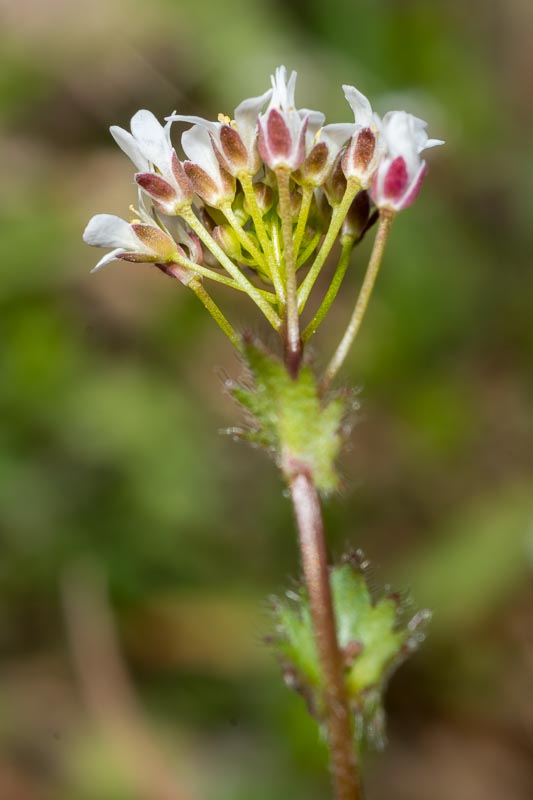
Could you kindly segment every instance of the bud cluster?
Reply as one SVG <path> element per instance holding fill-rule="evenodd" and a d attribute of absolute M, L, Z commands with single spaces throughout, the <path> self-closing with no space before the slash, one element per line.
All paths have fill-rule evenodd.
<path fill-rule="evenodd" d="M 111 135 L 135 166 L 140 198 L 131 223 L 104 213 L 91 218 L 83 238 L 89 244 L 113 249 L 95 266 L 95 270 L 114 259 L 153 263 L 188 284 L 193 275 L 200 280 L 207 278 L 248 293 L 274 327 L 282 333 L 286 320 L 301 314 L 312 287 L 337 238 L 354 246 L 380 214 L 391 216 L 410 205 L 417 196 L 427 166 L 420 153 L 442 141 L 427 138 L 425 122 L 403 111 L 390 111 L 382 119 L 373 111 L 367 98 L 351 85 L 342 87 L 354 117 L 353 122 L 326 124 L 323 113 L 295 107 L 296 73 L 279 66 L 272 78 L 272 87 L 262 95 L 242 101 L 235 110 L 233 119 L 220 114 L 216 121 L 174 113 L 163 126 L 150 111 L 141 110 L 131 119 L 131 132 L 113 125 Z M 176 150 L 171 139 L 171 126 L 188 126 L 181 134 L 181 150 Z"/>

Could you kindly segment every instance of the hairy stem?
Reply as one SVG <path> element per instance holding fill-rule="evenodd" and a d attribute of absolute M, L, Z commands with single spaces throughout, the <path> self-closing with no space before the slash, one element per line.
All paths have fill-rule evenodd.
<path fill-rule="evenodd" d="M 253 184 L 252 177 L 248 172 L 238 176 L 244 192 L 246 201 L 253 223 L 255 229 L 269 268 L 276 293 L 282 306 L 284 305 L 286 300 L 285 293 L 285 288 L 281 276 L 278 262 L 275 257 L 273 245 L 269 238 L 264 220 L 260 209 L 258 205 Z"/>
<path fill-rule="evenodd" d="M 362 799 L 351 718 L 344 681 L 342 659 L 338 644 L 335 618 L 330 585 L 323 523 L 318 492 L 310 476 L 300 471 L 290 480 L 290 490 L 297 523 L 302 564 L 309 600 L 317 650 L 322 675 L 324 704 L 330 756 L 330 765 L 336 800 L 358 800 Z"/>
<path fill-rule="evenodd" d="M 321 247 L 305 279 L 302 284 L 298 293 L 298 305 L 300 313 L 302 312 L 315 282 L 331 250 L 352 202 L 360 189 L 360 184 L 355 180 L 351 179 L 348 183 L 342 200 L 339 205 L 334 208 L 329 227 Z"/>
<path fill-rule="evenodd" d="M 297 269 L 306 263 L 316 248 L 321 237 L 320 231 L 314 234 L 314 235 L 307 246 L 305 248 L 299 255 L 297 261 Z"/>
<path fill-rule="evenodd" d="M 304 343 L 313 336 L 327 315 L 335 299 L 346 272 L 349 264 L 354 242 L 354 237 L 345 237 L 342 242 L 342 251 L 333 278 L 326 294 L 319 308 L 313 318 L 305 329 L 302 335 Z"/>
<path fill-rule="evenodd" d="M 189 287 L 204 306 L 214 320 L 233 345 L 240 351 L 242 351 L 242 344 L 241 339 L 232 326 L 208 293 L 203 286 L 200 277 L 194 277 L 188 284 Z"/>
<path fill-rule="evenodd" d="M 208 268 L 204 267 L 177 253 L 174 257 L 174 262 L 196 274 L 237 290 L 243 292 L 246 290 L 233 279 Z M 273 293 L 266 290 L 258 289 L 257 291 L 270 303 L 276 303 L 276 297 Z"/>
<path fill-rule="evenodd" d="M 227 204 L 221 209 L 237 236 L 242 246 L 248 251 L 259 266 L 265 267 L 266 265 L 265 256 L 260 253 L 254 242 L 240 223 L 232 209 L 230 204 Z"/>
<path fill-rule="evenodd" d="M 323 390 L 327 389 L 338 372 L 344 361 L 356 337 L 364 317 L 380 267 L 386 243 L 394 215 L 392 211 L 382 211 L 373 248 L 360 292 L 353 312 L 345 332 L 324 374 L 321 384 Z"/>
<path fill-rule="evenodd" d="M 302 200 L 297 225 L 294 237 L 294 252 L 296 257 L 298 256 L 300 247 L 305 231 L 311 205 L 313 198 L 314 190 L 312 186 L 304 186 L 302 196 Z"/>
<path fill-rule="evenodd" d="M 282 229 L 286 278 L 287 301 L 286 306 L 286 362 L 290 373 L 294 376 L 298 373 L 302 355 L 302 344 L 300 334 L 297 292 L 296 265 L 293 236 L 292 215 L 290 191 L 290 171 L 285 168 L 278 168 L 276 172 L 279 194 L 279 204 Z"/>
<path fill-rule="evenodd" d="M 181 211 L 181 215 L 201 241 L 210 251 L 218 261 L 256 304 L 263 313 L 275 330 L 279 330 L 281 326 L 281 321 L 278 315 L 256 287 L 245 277 L 236 264 L 228 257 L 202 224 L 190 206 Z"/>

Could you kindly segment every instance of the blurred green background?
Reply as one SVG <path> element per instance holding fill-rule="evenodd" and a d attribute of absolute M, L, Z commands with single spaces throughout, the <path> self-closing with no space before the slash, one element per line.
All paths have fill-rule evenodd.
<path fill-rule="evenodd" d="M 301 700 L 282 686 L 274 658 L 265 645 L 268 595 L 283 592 L 299 574 L 290 508 L 271 462 L 219 432 L 238 422 L 238 413 L 224 391 L 224 376 L 240 374 L 237 359 L 194 297 L 150 267 L 120 263 L 88 275 L 99 254 L 81 244 L 81 231 L 92 213 L 125 215 L 135 196 L 131 166 L 107 134 L 110 123 L 126 126 L 137 108 L 213 116 L 266 89 L 269 74 L 279 62 L 299 71 L 298 103 L 327 112 L 329 122 L 351 118 L 339 84 L 352 82 L 372 98 L 378 111 L 402 106 L 430 121 L 430 134 L 447 140 L 446 148 L 429 154 L 430 170 L 420 200 L 396 222 L 372 309 L 343 378 L 358 386 L 361 408 L 342 467 L 345 488 L 325 507 L 332 552 L 338 556 L 350 545 L 362 546 L 376 567 L 374 581 L 389 581 L 435 611 L 427 642 L 394 679 L 388 693 L 389 749 L 366 764 L 368 800 L 529 800 L 533 795 L 533 413 L 533 268 L 533 7 L 528 0 L 351 0 L 268 2 L 198 0 L 131 2 L 124 0 L 0 0 L 0 246 L 0 800 L 324 800 L 329 797 L 324 751 Z M 365 259 L 358 251 L 335 311 L 314 344 L 315 360 L 325 362 L 347 318 Z M 245 301 L 222 289 L 216 295 L 231 319 L 262 331 Z M 114 650 L 118 642 L 132 683 L 129 689 Z"/>

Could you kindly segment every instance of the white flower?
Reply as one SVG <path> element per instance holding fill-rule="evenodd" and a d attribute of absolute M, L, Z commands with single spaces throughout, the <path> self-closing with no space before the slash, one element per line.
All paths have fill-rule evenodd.
<path fill-rule="evenodd" d="M 221 165 L 214 149 L 211 137 L 205 126 L 195 125 L 190 129 L 184 132 L 182 136 L 182 148 L 190 160 L 184 162 L 184 169 L 196 193 L 211 206 L 220 206 L 233 201 L 235 194 L 235 179 Z"/>
<path fill-rule="evenodd" d="M 266 112 L 258 117 L 259 133 L 259 151 L 265 163 L 272 169 L 282 167 L 292 170 L 298 169 L 303 163 L 306 153 L 306 134 L 309 124 L 316 133 L 324 119 L 323 114 L 305 109 L 297 110 L 295 106 L 295 87 L 297 74 L 294 70 L 287 81 L 286 67 L 282 66 L 277 68 L 272 80 L 272 96 Z"/>
<path fill-rule="evenodd" d="M 398 211 L 407 207 L 416 199 L 426 170 L 426 162 L 420 158 L 420 153 L 429 148 L 443 144 L 443 140 L 429 139 L 426 131 L 427 123 L 420 119 L 403 111 L 392 111 L 384 116 L 382 124 L 382 156 L 371 189 L 371 196 L 378 207 Z"/>
<path fill-rule="evenodd" d="M 381 122 L 379 116 L 373 112 L 371 105 L 367 98 L 353 86 L 343 85 L 344 94 L 354 114 L 354 132 L 342 160 L 342 168 L 347 179 L 352 178 L 356 179 L 362 188 L 367 188 L 376 169 L 380 156 L 380 142 L 379 144 Z"/>
<path fill-rule="evenodd" d="M 174 114 L 166 119 L 170 122 L 176 121 L 189 122 L 202 127 L 209 133 L 212 145 L 222 166 L 233 176 L 237 177 L 244 172 L 253 175 L 260 169 L 261 163 L 257 147 L 257 123 L 258 115 L 272 95 L 272 89 L 262 95 L 244 100 L 235 109 L 233 122 L 221 114 L 217 122 L 207 120 L 200 117 Z M 197 162 L 201 168 L 205 168 L 203 163 Z"/>
<path fill-rule="evenodd" d="M 131 133 L 117 126 L 111 126 L 110 132 L 119 146 L 132 161 L 139 171 L 135 177 L 136 181 L 142 188 L 156 203 L 159 209 L 170 214 L 175 213 L 178 207 L 191 204 L 193 191 L 170 140 L 170 123 L 163 127 L 150 111 L 140 109 L 131 120 Z"/>
<path fill-rule="evenodd" d="M 352 135 L 355 127 L 354 123 L 333 123 L 320 128 L 313 137 L 311 145 L 307 144 L 307 156 L 301 168 L 301 174 L 303 182 L 315 187 L 322 186 L 330 175 L 342 148 Z M 309 124 L 307 134 L 309 138 Z"/>
<path fill-rule="evenodd" d="M 83 234 L 84 241 L 89 245 L 113 249 L 98 262 L 92 271 L 96 271 L 109 262 L 115 260 L 124 260 L 136 262 L 170 263 L 175 258 L 178 247 L 174 240 L 152 221 L 136 221 L 130 224 L 118 216 L 107 214 L 98 214 L 90 220 Z"/>

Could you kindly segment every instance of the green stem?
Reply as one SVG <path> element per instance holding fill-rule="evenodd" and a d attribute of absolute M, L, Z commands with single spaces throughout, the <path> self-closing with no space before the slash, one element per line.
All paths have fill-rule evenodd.
<path fill-rule="evenodd" d="M 275 330 L 281 329 L 281 319 L 256 287 L 244 276 L 240 270 L 224 252 L 211 236 L 206 229 L 198 219 L 191 207 L 187 207 L 180 212 L 182 216 L 203 243 L 233 278 L 238 285 L 243 289 L 256 304 L 263 313 Z"/>
<path fill-rule="evenodd" d="M 303 188 L 302 200 L 297 225 L 294 237 L 294 252 L 297 258 L 305 231 L 314 192 L 313 186 L 305 185 Z"/>
<path fill-rule="evenodd" d="M 232 209 L 230 203 L 222 207 L 222 211 L 235 232 L 241 244 L 251 255 L 257 264 L 265 269 L 266 265 L 265 257 L 261 254 L 250 236 L 240 223 Z"/>
<path fill-rule="evenodd" d="M 332 216 L 329 227 L 319 252 L 305 279 L 302 284 L 298 293 L 298 305 L 300 313 L 302 312 L 315 282 L 331 250 L 341 228 L 344 219 L 356 195 L 360 189 L 360 185 L 355 179 L 349 179 L 343 198 L 339 205 L 335 207 Z"/>
<path fill-rule="evenodd" d="M 298 373 L 302 354 L 302 344 L 300 334 L 297 292 L 296 265 L 294 253 L 293 230 L 290 190 L 290 170 L 280 167 L 276 171 L 279 195 L 279 204 L 283 241 L 287 296 L 286 309 L 286 361 L 290 372 L 294 376 Z"/>
<path fill-rule="evenodd" d="M 275 290 L 282 307 L 286 302 L 285 289 L 281 276 L 278 262 L 275 257 L 273 246 L 268 235 L 265 223 L 260 209 L 258 205 L 253 185 L 252 176 L 248 173 L 243 173 L 239 175 L 239 180 L 243 188 L 245 197 L 259 241 L 268 264 Z"/>
<path fill-rule="evenodd" d="M 174 262 L 201 276 L 242 292 L 245 291 L 242 286 L 236 283 L 236 281 L 212 270 L 196 263 L 177 253 L 173 257 Z M 272 293 L 265 290 L 258 289 L 257 291 L 270 303 L 276 303 L 276 296 Z"/>
<path fill-rule="evenodd" d="M 199 277 L 194 277 L 187 285 L 194 293 L 210 314 L 214 320 L 230 341 L 239 351 L 242 351 L 242 343 L 241 339 L 204 287 Z"/>
<path fill-rule="evenodd" d="M 308 259 L 316 248 L 321 237 L 320 232 L 316 232 L 310 242 L 305 249 L 299 256 L 297 260 L 297 268 L 303 265 Z"/>
<path fill-rule="evenodd" d="M 347 270 L 349 264 L 355 238 L 351 236 L 347 236 L 342 238 L 342 251 L 333 278 L 326 294 L 320 306 L 315 315 L 303 332 L 302 337 L 304 342 L 308 341 L 315 333 L 327 315 L 334 301 Z"/>
<path fill-rule="evenodd" d="M 382 211 L 373 248 L 360 292 L 347 328 L 326 370 L 321 383 L 321 389 L 326 390 L 341 367 L 357 335 L 365 314 L 379 270 L 388 236 L 394 215 L 392 211 Z"/>

